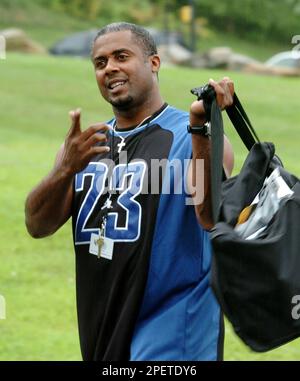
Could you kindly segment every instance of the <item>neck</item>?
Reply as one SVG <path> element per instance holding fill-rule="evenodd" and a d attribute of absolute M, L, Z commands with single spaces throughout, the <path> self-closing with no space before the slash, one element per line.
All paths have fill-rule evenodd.
<path fill-rule="evenodd" d="M 126 128 L 140 124 L 143 120 L 153 114 L 162 107 L 164 103 L 160 95 L 153 101 L 145 102 L 145 104 L 136 106 L 131 108 L 127 110 L 121 110 L 114 108 L 113 109 L 116 119 L 116 124 L 118 127 L 118 129 Z"/>

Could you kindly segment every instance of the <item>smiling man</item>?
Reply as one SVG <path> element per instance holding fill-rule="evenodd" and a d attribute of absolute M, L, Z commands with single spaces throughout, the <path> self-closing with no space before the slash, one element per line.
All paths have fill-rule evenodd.
<path fill-rule="evenodd" d="M 130 30 L 118 31 L 107 33 L 108 27 L 98 33 L 98 37 L 95 40 L 92 52 L 92 59 L 94 64 L 97 83 L 100 91 L 104 99 L 111 103 L 118 122 L 118 128 L 122 128 L 138 124 L 144 118 L 152 114 L 159 109 L 163 105 L 163 101 L 160 95 L 157 79 L 157 74 L 160 67 L 160 60 L 155 45 L 153 41 L 144 41 L 141 35 L 137 36 Z"/>
<path fill-rule="evenodd" d="M 26 223 L 29 233 L 36 238 L 52 234 L 72 216 L 74 244 L 76 259 L 77 308 L 81 349 L 84 360 L 216 360 L 222 357 L 223 338 L 221 312 L 209 286 L 211 247 L 206 229 L 212 227 L 210 197 L 210 140 L 205 128 L 198 128 L 206 123 L 203 101 L 193 102 L 189 113 L 178 110 L 164 102 L 160 94 L 158 80 L 160 61 L 154 41 L 145 29 L 129 23 L 114 23 L 101 29 L 95 39 L 92 50 L 92 60 L 99 89 L 104 99 L 112 105 L 114 117 L 106 123 L 98 123 L 82 131 L 80 124 L 80 109 L 70 112 L 72 125 L 64 143 L 58 153 L 54 168 L 29 195 L 26 201 Z M 220 82 L 210 81 L 216 92 L 218 104 L 222 109 L 232 104 L 233 84 L 227 77 Z M 225 171 L 230 174 L 233 164 L 233 155 L 229 142 L 225 138 L 224 163 Z M 186 182 L 195 197 L 199 187 L 204 190 L 203 202 L 187 205 Z M 190 159 L 191 163 L 187 171 L 182 171 L 182 176 L 176 177 L 174 171 L 168 171 L 171 161 L 182 163 Z M 204 159 L 204 178 L 195 183 L 197 159 Z M 154 172 L 152 160 L 164 161 L 163 171 Z M 176 192 L 169 183 L 182 185 L 183 192 Z M 159 192 L 150 192 L 153 180 L 159 185 Z M 192 126 L 188 134 L 187 129 L 188 123 Z"/>

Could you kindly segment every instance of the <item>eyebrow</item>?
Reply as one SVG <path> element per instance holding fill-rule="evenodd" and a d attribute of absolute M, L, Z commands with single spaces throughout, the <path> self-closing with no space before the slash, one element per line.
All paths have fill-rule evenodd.
<path fill-rule="evenodd" d="M 117 49 L 112 52 L 112 55 L 116 55 L 124 52 L 132 53 L 131 52 L 129 49 L 125 48 L 119 48 L 121 49 Z M 104 58 L 105 58 L 105 55 L 100 55 L 98 56 L 93 59 L 94 61 L 95 62 Z"/>

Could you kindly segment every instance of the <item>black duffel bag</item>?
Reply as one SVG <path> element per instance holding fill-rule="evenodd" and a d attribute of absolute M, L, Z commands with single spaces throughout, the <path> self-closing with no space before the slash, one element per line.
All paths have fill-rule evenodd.
<path fill-rule="evenodd" d="M 221 183 L 222 176 L 223 129 L 221 112 L 217 105 L 212 89 L 206 87 L 192 90 L 200 99 L 204 99 L 211 113 L 212 145 L 212 189 L 214 193 L 213 206 L 215 225 L 210 233 L 213 251 L 211 274 L 211 285 L 224 313 L 232 325 L 237 335 L 254 351 L 261 352 L 269 350 L 284 344 L 300 336 L 300 180 L 284 169 L 280 160 L 275 154 L 275 146 L 271 143 L 261 143 L 236 95 L 234 95 L 234 104 L 226 110 L 235 128 L 250 151 L 239 174 Z M 294 194 L 280 201 L 279 208 L 258 238 L 249 240 L 241 237 L 235 229 L 241 211 L 250 205 L 263 186 L 265 180 L 277 166 L 282 177 Z"/>

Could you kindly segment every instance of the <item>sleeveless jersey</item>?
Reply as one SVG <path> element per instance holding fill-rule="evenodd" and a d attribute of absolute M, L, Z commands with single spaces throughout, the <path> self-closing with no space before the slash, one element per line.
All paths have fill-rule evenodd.
<path fill-rule="evenodd" d="M 209 286 L 209 276 L 211 249 L 208 235 L 197 222 L 193 205 L 187 205 L 186 172 L 192 153 L 191 137 L 187 132 L 188 114 L 165 104 L 150 120 L 134 130 L 109 131 L 107 144 L 112 148 L 110 152 L 96 156 L 83 171 L 75 175 L 73 207 L 73 234 L 76 259 L 76 289 L 79 332 L 83 360 L 217 360 L 222 346 L 222 335 L 220 310 Z M 105 236 L 113 240 L 112 258 L 94 255 L 89 251 L 92 237 L 99 236 L 102 217 L 106 217 Z M 123 149 L 127 154 L 127 161 L 122 161 L 118 151 L 119 144 L 125 138 L 126 145 Z"/>

